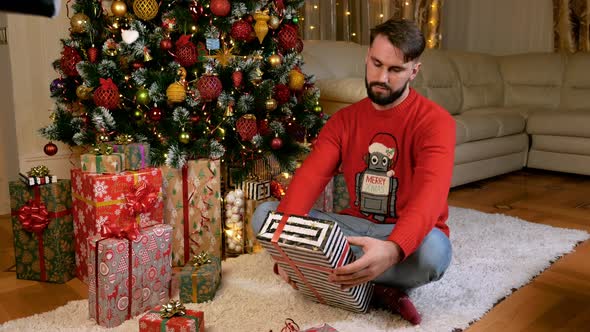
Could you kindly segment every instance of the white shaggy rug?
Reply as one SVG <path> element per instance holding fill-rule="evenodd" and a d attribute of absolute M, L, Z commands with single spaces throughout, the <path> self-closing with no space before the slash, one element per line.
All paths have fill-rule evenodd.
<path fill-rule="evenodd" d="M 373 310 L 366 314 L 355 314 L 307 301 L 272 273 L 272 262 L 267 254 L 245 255 L 224 261 L 222 285 L 213 301 L 201 304 L 187 304 L 187 308 L 205 311 L 206 331 L 281 331 L 286 318 L 292 318 L 302 329 L 327 323 L 340 331 L 451 331 L 456 328 L 466 328 L 470 322 L 480 319 L 499 300 L 511 294 L 511 289 L 521 287 L 549 266 L 553 260 L 571 251 L 578 242 L 588 239 L 590 235 L 583 231 L 557 228 L 528 222 L 501 214 L 487 214 L 471 210 L 451 207 L 449 222 L 454 253 L 453 261 L 442 280 L 414 290 L 410 295 L 424 319 L 419 327 L 413 327 L 395 315 L 380 311 Z M 0 326 L 0 331 L 105 331 L 88 318 L 87 300 L 71 302 L 64 306 L 50 312 L 8 322 Z M 135 317 L 112 331 L 138 331 L 138 318 Z"/>

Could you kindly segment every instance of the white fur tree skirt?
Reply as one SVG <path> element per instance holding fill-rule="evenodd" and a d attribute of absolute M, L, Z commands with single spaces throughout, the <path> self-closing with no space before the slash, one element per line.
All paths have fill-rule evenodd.
<path fill-rule="evenodd" d="M 420 327 L 413 327 L 395 315 L 382 311 L 371 310 L 366 314 L 355 314 L 322 305 L 306 300 L 272 273 L 272 262 L 267 254 L 245 255 L 223 261 L 223 283 L 213 302 L 198 304 L 186 304 L 187 308 L 205 311 L 206 331 L 280 331 L 286 318 L 292 318 L 302 329 L 327 323 L 341 331 L 450 331 L 456 328 L 466 328 L 469 323 L 482 317 L 499 300 L 511 293 L 511 289 L 521 287 L 549 266 L 554 259 L 571 251 L 578 242 L 588 239 L 590 235 L 583 231 L 564 229 L 531 223 L 512 217 L 496 214 L 487 214 L 467 209 L 451 208 L 449 222 L 454 253 L 452 263 L 442 280 L 416 289 L 410 294 L 423 319 Z M 64 306 L 50 312 L 8 322 L 0 326 L 0 331 L 105 331 L 88 318 L 87 300 L 71 302 Z M 114 331 L 138 331 L 138 317 L 112 330 Z"/>

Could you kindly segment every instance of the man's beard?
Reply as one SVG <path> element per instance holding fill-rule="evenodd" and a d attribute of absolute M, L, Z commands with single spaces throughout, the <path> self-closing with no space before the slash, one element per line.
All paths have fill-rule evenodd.
<path fill-rule="evenodd" d="M 365 84 L 368 96 L 371 101 L 378 105 L 382 106 L 386 106 L 391 104 L 401 97 L 408 85 L 409 79 L 399 90 L 392 91 L 390 87 L 385 84 L 377 82 L 373 82 L 369 84 L 365 76 Z M 375 85 L 385 89 L 390 93 L 374 93 L 372 89 Z"/>

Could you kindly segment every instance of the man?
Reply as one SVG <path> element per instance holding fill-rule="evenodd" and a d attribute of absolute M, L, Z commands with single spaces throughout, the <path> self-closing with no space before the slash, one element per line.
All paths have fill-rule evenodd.
<path fill-rule="evenodd" d="M 281 203 L 264 203 L 257 209 L 253 218 L 253 230 L 259 231 L 268 211 L 275 210 L 288 214 L 305 215 L 337 222 L 351 244 L 357 260 L 334 270 L 328 280 L 346 288 L 370 281 L 375 283 L 374 304 L 397 313 L 413 324 L 419 324 L 421 318 L 405 291 L 441 278 L 451 260 L 452 252 L 449 238 L 447 197 L 452 175 L 455 140 L 455 122 L 447 111 L 408 87 L 420 69 L 419 57 L 425 48 L 424 36 L 411 21 L 392 19 L 372 29 L 369 49 L 365 59 L 366 71 L 365 81 L 368 97 L 335 113 L 324 126 L 309 156 L 295 174 Z M 350 196 L 350 206 L 337 214 L 310 210 L 315 200 L 338 168 L 343 172 Z M 275 266 L 275 272 L 286 278 L 286 274 Z"/>

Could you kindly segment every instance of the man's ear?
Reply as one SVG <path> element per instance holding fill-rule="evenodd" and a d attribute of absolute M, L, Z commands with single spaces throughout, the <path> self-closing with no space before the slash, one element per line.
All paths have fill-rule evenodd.
<path fill-rule="evenodd" d="M 410 80 L 414 80 L 414 79 L 417 75 L 420 70 L 421 66 L 421 62 L 417 61 L 412 65 L 412 72 L 410 76 Z"/>

